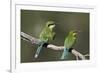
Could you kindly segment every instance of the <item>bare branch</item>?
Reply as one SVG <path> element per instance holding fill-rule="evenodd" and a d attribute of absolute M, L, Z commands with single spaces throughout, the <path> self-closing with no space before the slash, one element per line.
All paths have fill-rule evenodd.
<path fill-rule="evenodd" d="M 72 50 L 72 54 L 73 54 L 77 57 L 82 58 L 80 59 L 85 60 L 85 56 L 74 49 Z"/>
<path fill-rule="evenodd" d="M 90 55 L 88 54 L 83 55 L 86 57 Z"/>
<path fill-rule="evenodd" d="M 41 41 L 40 40 L 33 37 L 23 32 L 21 32 L 21 36 L 23 40 L 23 37 L 25 41 L 25 39 L 33 44 L 37 44 Z"/>
<path fill-rule="evenodd" d="M 52 44 L 50 44 L 46 47 L 54 50 L 63 50 L 64 48 L 64 46 L 56 46 Z"/>
<path fill-rule="evenodd" d="M 21 32 L 21 36 L 23 40 L 23 37 L 25 41 L 25 39 L 30 42 L 32 43 L 30 44 L 37 44 L 42 41 L 40 41 L 40 40 L 33 37 L 23 32 Z M 73 49 L 71 53 L 74 55 L 75 55 L 75 56 L 78 61 L 78 57 L 83 60 L 87 59 L 85 57 L 85 56 L 74 49 Z M 64 48 L 64 46 L 58 46 L 51 44 L 50 43 L 47 47 L 47 48 L 55 50 L 63 50 Z"/>

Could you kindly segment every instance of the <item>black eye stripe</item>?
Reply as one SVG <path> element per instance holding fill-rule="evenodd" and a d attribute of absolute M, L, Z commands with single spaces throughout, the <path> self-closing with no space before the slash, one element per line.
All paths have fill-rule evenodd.
<path fill-rule="evenodd" d="M 48 27 L 52 25 L 55 25 L 53 24 L 49 24 Z"/>

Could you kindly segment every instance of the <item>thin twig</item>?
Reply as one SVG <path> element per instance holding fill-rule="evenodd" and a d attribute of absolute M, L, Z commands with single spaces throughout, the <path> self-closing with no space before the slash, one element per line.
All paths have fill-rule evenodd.
<path fill-rule="evenodd" d="M 83 56 L 85 56 L 86 57 L 90 55 L 88 54 L 87 54 Z"/>
<path fill-rule="evenodd" d="M 23 37 L 22 40 L 24 37 L 24 41 L 25 39 L 30 42 L 32 43 L 30 44 L 37 44 L 42 41 L 40 41 L 40 40 L 27 34 L 23 32 L 21 32 L 21 37 Z M 73 49 L 71 53 L 74 55 L 75 55 L 75 56 L 78 61 L 78 57 L 83 60 L 86 60 L 85 56 L 79 52 L 74 49 Z M 51 44 L 50 43 L 47 47 L 47 48 L 55 50 L 63 50 L 64 48 L 64 46 L 58 46 Z"/>

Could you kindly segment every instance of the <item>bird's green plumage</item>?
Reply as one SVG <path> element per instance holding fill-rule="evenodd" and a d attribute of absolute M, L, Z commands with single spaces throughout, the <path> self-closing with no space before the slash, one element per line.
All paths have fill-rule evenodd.
<path fill-rule="evenodd" d="M 35 57 L 36 58 L 37 58 L 39 54 L 41 49 L 43 48 L 43 44 L 46 43 L 47 43 L 53 40 L 54 36 L 55 36 L 55 32 L 53 32 L 53 27 L 54 29 L 55 25 L 53 21 L 48 21 L 45 26 L 41 33 L 40 32 L 39 38 L 42 42 L 41 41 L 36 52 Z"/>
<path fill-rule="evenodd" d="M 64 47 L 65 47 L 62 54 L 61 59 L 63 59 L 68 58 L 65 56 L 68 56 L 68 50 L 75 44 L 76 38 L 76 33 L 77 35 L 76 31 L 72 31 L 74 30 L 70 31 L 68 35 L 65 39 L 64 43 Z"/>
<path fill-rule="evenodd" d="M 72 47 L 74 44 L 76 40 L 76 35 L 75 37 L 76 32 L 72 31 L 70 31 L 68 35 L 65 39 L 64 43 L 64 47 L 68 49 Z"/>
<path fill-rule="evenodd" d="M 53 40 L 54 36 L 55 36 L 55 32 L 53 32 L 53 28 L 49 28 L 49 26 L 48 28 L 49 24 L 54 24 L 54 22 L 52 21 L 48 21 L 46 24 L 45 28 L 44 28 L 40 34 L 39 38 L 41 38 L 39 39 L 47 42 Z"/>

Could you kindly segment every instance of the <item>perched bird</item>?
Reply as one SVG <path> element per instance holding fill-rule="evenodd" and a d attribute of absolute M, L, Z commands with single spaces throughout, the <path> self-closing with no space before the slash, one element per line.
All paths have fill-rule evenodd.
<path fill-rule="evenodd" d="M 64 47 L 65 47 L 62 54 L 61 58 L 62 60 L 67 58 L 68 54 L 68 51 L 71 47 L 72 49 L 72 47 L 75 43 L 76 39 L 77 31 L 73 30 L 71 31 L 70 31 L 68 35 L 65 39 L 64 43 Z"/>
<path fill-rule="evenodd" d="M 55 35 L 55 32 L 53 32 L 53 27 L 54 29 L 55 25 L 54 21 L 48 21 L 45 26 L 41 33 L 40 32 L 39 39 L 42 41 L 40 42 L 34 57 L 37 58 L 41 50 L 44 46 L 44 44 L 45 44 L 53 40 Z"/>

